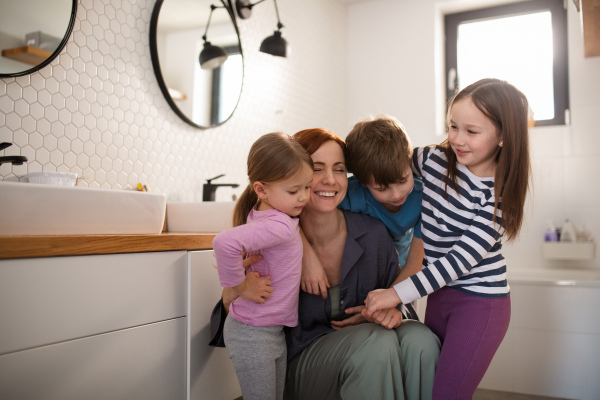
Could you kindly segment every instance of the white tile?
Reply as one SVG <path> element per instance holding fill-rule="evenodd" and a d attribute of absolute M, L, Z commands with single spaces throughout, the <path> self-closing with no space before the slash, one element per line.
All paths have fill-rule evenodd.
<path fill-rule="evenodd" d="M 14 111 L 20 118 L 27 116 L 29 113 L 29 103 L 27 103 L 24 99 L 20 99 L 15 102 L 15 106 Z"/>
<path fill-rule="evenodd" d="M 15 82 L 11 82 L 7 84 L 6 90 L 7 96 L 14 101 L 20 99 L 22 96 L 23 90 L 22 92 L 22 87 Z"/>
<path fill-rule="evenodd" d="M 0 98 L 0 111 L 4 114 L 6 114 L 13 111 L 14 109 L 14 101 L 7 96 L 3 96 L 1 97 Z"/>
<path fill-rule="evenodd" d="M 81 153 L 77 155 L 77 166 L 83 169 L 87 168 L 89 165 L 89 159 L 88 155 L 84 153 Z"/>
<path fill-rule="evenodd" d="M 54 166 L 59 167 L 63 164 L 64 155 L 59 149 L 51 151 L 50 156 L 50 161 Z"/>
<path fill-rule="evenodd" d="M 44 145 L 44 149 L 48 151 L 52 151 L 57 149 L 57 138 L 53 135 L 52 134 L 44 136 L 44 140 L 43 145 Z"/>
<path fill-rule="evenodd" d="M 32 148 L 36 150 L 40 149 L 43 145 L 43 137 L 37 132 L 33 132 L 32 134 L 28 135 L 28 143 Z"/>
<path fill-rule="evenodd" d="M 44 115 L 46 120 L 49 122 L 54 122 L 58 120 L 58 110 L 53 105 L 47 106 L 44 111 Z"/>
<path fill-rule="evenodd" d="M 28 86 L 23 89 L 23 100 L 27 102 L 29 104 L 35 104 L 37 101 L 37 94 L 38 90 L 33 87 L 35 86 Z"/>
<path fill-rule="evenodd" d="M 33 119 L 38 120 L 44 117 L 44 109 L 43 107 L 40 103 L 36 102 L 30 105 L 30 115 Z"/>
<path fill-rule="evenodd" d="M 69 168 L 74 168 L 77 164 L 77 157 L 73 152 L 69 151 L 64 154 L 64 164 Z"/>
<path fill-rule="evenodd" d="M 66 102 L 65 96 L 61 93 L 57 93 L 53 95 L 52 96 L 52 107 L 56 108 L 58 110 L 65 108 Z"/>
<path fill-rule="evenodd" d="M 48 169 L 45 169 L 47 163 L 48 165 L 49 161 L 49 151 L 42 147 L 37 149 L 36 148 L 35 156 L 35 160 L 41 164 L 44 168 L 44 172 Z M 52 171 L 52 169 L 49 170 Z"/>
<path fill-rule="evenodd" d="M 21 121 L 21 126 L 23 130 L 27 133 L 33 133 L 36 129 L 36 123 L 35 119 L 30 116 L 25 116 Z"/>

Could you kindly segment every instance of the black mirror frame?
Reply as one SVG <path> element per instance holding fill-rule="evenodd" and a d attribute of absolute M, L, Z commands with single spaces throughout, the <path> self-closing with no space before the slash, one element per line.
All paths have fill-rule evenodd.
<path fill-rule="evenodd" d="M 27 75 L 39 71 L 50 63 L 56 58 L 66 45 L 72 34 L 77 12 L 77 6 L 78 0 L 73 0 L 72 5 L 71 15 L 68 27 L 60 43 L 56 49 L 46 60 L 39 64 L 27 70 L 21 72 L 13 73 L 0 73 L 0 78 L 17 77 Z"/>
<path fill-rule="evenodd" d="M 170 94 L 163 78 L 158 56 L 157 47 L 157 26 L 161 7 L 166 0 L 157 0 L 154 7 L 151 18 L 149 38 L 151 58 L 152 65 L 161 91 L 164 97 L 171 108 L 183 121 L 197 128 L 204 129 L 210 129 L 221 125 L 230 119 L 237 108 L 237 104 L 229 117 L 220 123 L 214 125 L 206 126 L 200 125 L 194 122 L 180 110 L 173 100 Z M 241 47 L 241 41 L 239 29 L 231 0 L 219 0 L 225 7 L 230 16 L 237 35 L 241 54 L 243 55 Z"/>

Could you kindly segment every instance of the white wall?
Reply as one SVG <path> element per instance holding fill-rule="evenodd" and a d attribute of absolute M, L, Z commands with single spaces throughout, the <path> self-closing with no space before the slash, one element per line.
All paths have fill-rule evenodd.
<path fill-rule="evenodd" d="M 442 142 L 443 101 L 442 16 L 445 10 L 468 7 L 476 3 L 493 3 L 489 1 L 422 0 L 418 1 L 376 0 L 350 5 L 348 9 L 348 77 L 349 81 L 348 126 L 368 115 L 388 113 L 401 119 L 416 146 Z M 548 218 L 560 225 L 568 217 L 578 226 L 585 224 L 596 240 L 600 239 L 600 179 L 597 175 L 600 165 L 600 136 L 597 131 L 600 124 L 600 57 L 584 58 L 580 16 L 572 2 L 568 1 L 569 68 L 570 80 L 571 126 L 532 128 L 531 133 L 533 172 L 533 191 L 520 241 L 504 247 L 509 263 L 509 277 L 511 268 L 546 267 L 560 267 L 564 262 L 542 260 L 541 243 Z M 594 260 L 583 262 L 569 262 L 568 266 L 577 268 L 600 267 L 600 257 L 596 256 Z"/>
<path fill-rule="evenodd" d="M 225 172 L 224 181 L 246 183 L 245 162 L 250 144 L 262 133 L 279 130 L 290 133 L 309 127 L 324 126 L 344 136 L 356 121 L 370 115 L 389 113 L 402 120 L 416 146 L 442 141 L 443 97 L 441 26 L 443 10 L 468 6 L 475 1 L 430 0 L 410 1 L 388 0 L 359 1 L 279 0 L 284 35 L 293 49 L 289 59 L 275 58 L 257 51 L 261 41 L 274 30 L 276 21 L 271 1 L 254 8 L 252 18 L 240 22 L 246 69 L 241 101 L 232 118 L 220 127 L 200 131 L 182 122 L 168 106 L 159 90 L 149 58 L 149 21 L 155 1 L 80 0 L 73 36 L 57 60 L 38 72 L 21 78 L 0 78 L 0 140 L 16 143 L 3 154 L 28 156 L 30 162 L 22 166 L 0 165 L 0 178 L 15 181 L 31 171 L 71 171 L 87 178 L 83 185 L 108 188 L 126 188 L 142 182 L 176 200 L 199 200 L 203 180 Z M 520 243 L 505 247 L 511 268 L 559 266 L 542 259 L 540 242 L 548 218 L 558 223 L 569 217 L 577 224 L 585 223 L 596 239 L 600 239 L 600 186 L 595 172 L 600 164 L 600 135 L 596 134 L 600 120 L 600 57 L 584 59 L 579 15 L 569 0 L 569 62 L 572 125 L 563 127 L 531 129 L 535 189 Z M 590 262 L 570 263 L 576 267 L 600 267 L 600 256 Z M 230 199 L 233 190 L 219 189 L 217 200 Z"/>
<path fill-rule="evenodd" d="M 206 179 L 225 172 L 222 182 L 246 183 L 246 156 L 252 142 L 263 133 L 281 131 L 292 134 L 301 129 L 320 126 L 340 132 L 346 126 L 346 7 L 342 0 L 278 0 L 280 16 L 285 28 L 281 31 L 293 50 L 288 59 L 279 58 L 258 52 L 261 41 L 275 30 L 277 24 L 273 2 L 265 2 L 255 7 L 251 19 L 240 21 L 242 49 L 245 55 L 245 80 L 240 103 L 232 118 L 220 127 L 204 130 L 196 129 L 182 122 L 170 108 L 160 92 L 150 60 L 149 25 L 155 0 L 80 0 L 73 34 L 59 57 L 40 71 L 23 77 L 0 79 L 0 140 L 15 144 L 1 154 L 27 156 L 30 161 L 22 166 L 0 165 L 0 179 L 19 180 L 29 171 L 70 171 L 85 177 L 84 186 L 120 189 L 134 186 L 139 182 L 148 184 L 153 191 L 167 193 L 170 199 L 191 201 L 201 199 L 201 184 Z M 232 191 L 224 187 L 217 192 L 217 200 L 231 199 Z"/>

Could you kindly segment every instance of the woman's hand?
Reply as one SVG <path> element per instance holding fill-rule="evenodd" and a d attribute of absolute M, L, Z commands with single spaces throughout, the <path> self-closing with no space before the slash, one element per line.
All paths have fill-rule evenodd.
<path fill-rule="evenodd" d="M 388 329 L 393 329 L 398 327 L 402 324 L 403 317 L 402 313 L 398 309 L 394 308 L 389 309 L 376 311 L 371 318 L 367 318 L 367 310 L 363 308 L 362 315 L 370 322 L 376 323 Z"/>
<path fill-rule="evenodd" d="M 227 312 L 229 312 L 229 306 L 240 295 L 247 299 L 261 304 L 265 303 L 265 298 L 271 297 L 272 290 L 270 276 L 266 276 L 260 277 L 259 272 L 248 272 L 243 283 L 235 287 L 225 287 L 222 292 L 223 304 Z M 262 259 L 262 255 L 256 254 L 243 259 L 243 267 L 246 269 Z"/>
<path fill-rule="evenodd" d="M 303 253 L 301 279 L 301 287 L 304 292 L 315 295 L 321 295 L 323 299 L 327 299 L 327 290 L 330 286 L 323 267 L 312 247 L 304 235 L 304 234 L 301 230 L 301 235 L 303 243 Z"/>
<path fill-rule="evenodd" d="M 373 319 L 375 311 L 384 310 L 395 308 L 402 301 L 393 287 L 388 289 L 379 289 L 371 291 L 367 296 L 365 300 L 366 310 L 365 317 L 368 319 Z"/>
<path fill-rule="evenodd" d="M 244 281 L 240 284 L 231 288 L 236 297 L 240 296 L 248 300 L 261 304 L 265 303 L 265 298 L 270 297 L 273 290 L 271 286 L 271 281 L 270 276 L 261 277 L 258 272 L 252 271 L 247 273 Z"/>
<path fill-rule="evenodd" d="M 337 331 L 347 327 L 357 325 L 363 323 L 368 322 L 362 314 L 362 312 L 365 308 L 365 306 L 359 306 L 355 307 L 346 308 L 345 313 L 348 314 L 352 314 L 352 316 L 341 321 L 331 321 L 331 325 L 333 329 Z"/>

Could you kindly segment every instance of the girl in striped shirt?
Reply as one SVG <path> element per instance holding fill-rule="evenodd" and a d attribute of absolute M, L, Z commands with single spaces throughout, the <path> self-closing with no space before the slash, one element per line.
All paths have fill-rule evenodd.
<path fill-rule="evenodd" d="M 390 308 L 428 295 L 425 323 L 443 342 L 434 383 L 433 399 L 470 399 L 486 371 L 508 328 L 510 317 L 510 292 L 506 277 L 506 263 L 501 251 L 503 235 L 510 241 L 517 238 L 523 219 L 523 209 L 529 182 L 530 170 L 528 135 L 528 103 L 526 97 L 512 85 L 498 79 L 483 79 L 463 89 L 451 101 L 447 117 L 448 137 L 441 145 L 415 149 L 413 156 L 413 170 L 423 178 L 422 231 L 425 253 L 422 270 L 391 288 L 373 291 L 367 296 L 365 315 L 369 317 L 378 310 Z"/>

